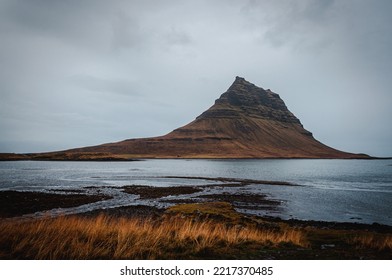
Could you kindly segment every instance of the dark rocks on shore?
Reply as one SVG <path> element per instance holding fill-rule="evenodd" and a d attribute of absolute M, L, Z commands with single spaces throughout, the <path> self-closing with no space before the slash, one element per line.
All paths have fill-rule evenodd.
<path fill-rule="evenodd" d="M 69 194 L 58 194 L 48 193 L 30 192 L 8 191 L 0 191 L 0 218 L 4 218 L 20 216 L 41 211 L 50 210 L 56 208 L 70 208 L 111 198 L 112 197 L 101 195 Z"/>
<path fill-rule="evenodd" d="M 267 210 L 265 209 L 271 210 L 275 210 L 281 203 L 280 201 L 272 200 L 268 199 L 266 195 L 260 194 L 238 194 L 222 193 L 224 194 L 220 194 L 202 195 L 197 197 L 207 199 L 211 201 L 219 201 L 228 202 L 239 208 L 244 209 Z"/>
<path fill-rule="evenodd" d="M 139 195 L 141 200 L 142 199 L 149 199 L 160 198 L 172 195 L 190 194 L 198 192 L 202 191 L 201 190 L 201 189 L 196 187 L 190 186 L 165 187 L 138 186 L 125 186 L 123 191 L 129 194 Z"/>
<path fill-rule="evenodd" d="M 232 178 L 218 177 L 214 178 L 210 177 L 190 176 L 164 176 L 163 178 L 185 179 L 205 180 L 210 181 L 219 181 L 225 183 L 232 183 L 224 186 L 243 186 L 252 184 L 267 185 L 272 185 L 291 186 L 297 186 L 299 185 L 289 182 L 283 181 L 279 181 L 257 180 L 250 179 Z"/>

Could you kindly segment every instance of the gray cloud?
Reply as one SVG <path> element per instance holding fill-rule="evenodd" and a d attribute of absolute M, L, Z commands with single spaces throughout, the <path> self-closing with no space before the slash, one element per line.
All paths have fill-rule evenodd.
<path fill-rule="evenodd" d="M 222 1 L 151 1 L 112 1 L 2 0 L 0 4 L 0 99 L 0 152 L 29 152 L 61 149 L 110 142 L 128 138 L 160 135 L 188 122 L 210 106 L 219 95 L 227 89 L 237 74 L 260 86 L 278 92 L 291 110 L 320 141 L 340 149 L 377 155 L 392 155 L 392 132 L 387 126 L 392 116 L 389 83 L 392 65 L 391 1 L 367 1 L 363 0 L 327 1 L 306 0 L 302 1 Z"/>
<path fill-rule="evenodd" d="M 321 34 L 332 20 L 332 13 L 334 4 L 333 0 L 322 1 L 312 0 L 307 0 L 303 1 L 249 1 L 247 5 L 243 8 L 243 12 L 250 17 L 251 21 L 250 28 L 254 28 L 262 33 L 262 41 L 269 43 L 274 47 L 280 47 L 288 44 L 302 49 L 303 47 L 323 44 L 327 41 L 323 38 L 326 34 Z M 265 28 L 260 28 L 261 25 Z"/>
<path fill-rule="evenodd" d="M 140 95 L 135 88 L 137 88 L 133 83 L 127 80 L 112 80 L 99 78 L 87 75 L 77 75 L 70 78 L 75 84 L 83 89 L 86 89 L 92 92 L 101 92 L 109 94 L 119 94 L 129 96 L 135 96 Z"/>

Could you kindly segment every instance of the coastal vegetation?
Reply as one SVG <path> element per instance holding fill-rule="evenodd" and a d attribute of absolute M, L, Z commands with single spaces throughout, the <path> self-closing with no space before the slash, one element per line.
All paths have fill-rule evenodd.
<path fill-rule="evenodd" d="M 212 221 L 197 221 L 175 217 L 158 221 L 120 218 L 115 219 L 102 215 L 93 218 L 73 217 L 63 217 L 24 222 L 17 225 L 13 222 L 3 223 L 0 232 L 2 237 L 0 257 L 4 258 L 41 259 L 172 259 L 227 258 L 247 257 L 241 249 L 242 246 L 278 246 L 282 244 L 289 244 L 293 246 L 306 247 L 303 234 L 299 231 L 294 229 L 283 231 L 264 230 L 253 227 L 242 227 L 230 226 Z"/>
<path fill-rule="evenodd" d="M 117 216 L 109 213 L 96 213 L 92 215 L 77 215 L 38 219 L 0 219 L 0 259 L 7 259 L 353 259 L 357 258 L 380 259 L 389 259 L 392 251 L 392 236 L 388 228 L 373 232 L 368 228 L 358 229 L 343 227 L 335 229 L 327 226 L 308 223 L 291 223 L 279 220 L 271 220 L 250 216 L 245 216 L 235 211 L 231 204 L 223 202 L 214 202 L 210 203 L 178 205 L 168 209 L 157 217 L 135 217 Z"/>

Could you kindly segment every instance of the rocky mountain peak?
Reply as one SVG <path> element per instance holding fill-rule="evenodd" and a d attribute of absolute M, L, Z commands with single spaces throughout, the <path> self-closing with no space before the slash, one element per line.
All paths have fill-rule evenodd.
<path fill-rule="evenodd" d="M 234 83 L 233 84 L 239 83 L 237 84 L 246 83 L 251 84 L 242 77 L 236 76 L 235 79 Z"/>
<path fill-rule="evenodd" d="M 237 76 L 235 80 L 228 90 L 217 99 L 212 107 L 199 116 L 198 119 L 203 117 L 214 118 L 239 118 L 243 116 L 265 119 L 282 122 L 291 123 L 296 123 L 300 124 L 300 122 L 287 108 L 284 102 L 279 95 L 270 90 L 266 90 L 251 83 L 241 77 Z"/>

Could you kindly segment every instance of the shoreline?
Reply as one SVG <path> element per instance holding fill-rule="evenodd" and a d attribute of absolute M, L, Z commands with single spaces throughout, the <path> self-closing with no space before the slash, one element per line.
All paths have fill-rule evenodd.
<path fill-rule="evenodd" d="M 239 210 L 246 211 L 236 211 L 242 215 L 255 217 L 274 222 L 282 222 L 296 226 L 312 226 L 332 228 L 369 229 L 375 228 L 392 233 L 392 225 L 375 222 L 367 223 L 359 221 L 335 221 L 289 218 L 284 218 L 280 216 L 262 215 L 247 213 L 246 210 L 270 210 L 279 211 L 280 201 L 270 198 L 263 194 L 229 193 L 203 194 L 202 189 L 219 186 L 236 188 L 253 183 L 253 180 L 238 180 L 227 178 L 192 177 L 182 177 L 180 178 L 200 179 L 220 181 L 222 184 L 193 185 L 166 187 L 158 187 L 142 185 L 129 185 L 120 187 L 104 186 L 89 186 L 84 189 L 50 189 L 46 192 L 7 190 L 0 190 L 0 220 L 7 219 L 54 217 L 61 215 L 93 216 L 97 213 L 103 213 L 114 217 L 118 216 L 141 217 L 148 216 L 148 213 L 140 212 L 140 209 L 149 209 L 151 213 L 162 213 L 168 208 L 181 205 L 211 203 L 217 202 L 228 203 Z M 167 203 L 172 206 L 158 207 L 144 203 L 103 208 L 76 213 L 61 213 L 55 215 L 48 213 L 52 210 L 73 208 L 112 199 L 113 197 L 102 192 L 101 188 L 117 189 L 126 194 L 139 196 L 138 201 L 144 202 L 151 200 Z M 187 198 L 178 198 L 179 195 L 195 194 L 198 196 Z M 258 183 L 275 185 L 273 181 L 257 181 Z M 288 182 L 275 182 L 290 186 L 296 186 Z M 86 193 L 86 190 L 96 189 L 96 193 Z M 179 178 L 181 177 L 167 176 L 163 178 Z"/>
<path fill-rule="evenodd" d="M 323 160 L 328 159 L 335 160 L 333 159 L 352 160 L 392 160 L 390 156 L 385 157 L 371 156 L 362 153 L 354 154 L 350 154 L 350 156 L 342 156 L 338 157 L 330 156 L 268 156 L 261 157 L 247 156 L 216 156 L 212 155 L 208 156 L 199 155 L 189 156 L 181 156 L 175 155 L 171 156 L 149 155 L 120 154 L 100 153 L 76 153 L 54 152 L 43 152 L 41 153 L 0 153 L 0 161 L 51 161 L 100 162 L 127 162 L 147 160 L 157 159 L 164 160 L 168 159 L 173 160 L 231 160 L 256 160 L 285 159 L 283 160 L 292 159 L 294 160 L 299 159 L 309 160 L 310 159 L 321 159 Z"/>
<path fill-rule="evenodd" d="M 2 206 L 3 216 L 0 220 L 0 259 L 312 259 L 390 259 L 392 255 L 392 226 L 377 224 L 345 223 L 317 221 L 288 220 L 244 214 L 237 211 L 232 203 L 226 201 L 227 197 L 196 203 L 189 201 L 171 206 L 164 209 L 145 205 L 123 206 L 58 216 L 19 216 L 33 204 L 37 208 L 47 208 L 49 201 L 65 206 L 76 197 L 80 199 L 79 204 L 86 199 L 86 194 L 40 194 L 25 192 L 20 194 L 7 194 L 14 200 L 8 200 L 8 205 L 14 203 L 17 211 L 4 216 L 4 206 Z M 194 190 L 179 188 L 180 193 Z M 24 198 L 26 208 L 22 207 L 21 194 Z M 148 189 L 137 190 L 145 195 Z M 106 197 L 92 197 L 88 199 L 105 199 Z M 151 197 L 156 197 L 159 193 L 153 193 Z M 147 228 L 149 232 L 143 233 Z"/>
<path fill-rule="evenodd" d="M 76 207 L 105 200 L 112 199 L 108 196 L 103 194 L 86 194 L 76 190 L 60 190 L 55 191 L 61 193 L 55 193 L 24 191 L 16 191 L 10 190 L 4 191 L 0 191 L 0 221 L 3 219 L 35 218 L 35 213 L 44 212 L 48 210 Z M 242 200 L 246 201 L 264 203 L 263 207 L 273 207 L 279 204 L 277 201 L 268 199 L 264 196 L 258 195 L 252 196 L 245 194 L 213 194 L 198 196 L 208 199 L 200 202 L 195 199 L 171 199 L 165 200 L 175 205 L 164 208 L 141 204 L 122 206 L 91 210 L 79 213 L 65 214 L 67 216 L 79 216 L 90 217 L 104 214 L 115 217 L 143 217 L 156 216 L 163 213 L 169 208 L 181 206 L 209 203 L 227 203 L 231 205 L 235 208 L 235 201 Z M 371 223 L 313 220 L 304 220 L 292 218 L 287 219 L 268 215 L 262 216 L 235 211 L 245 217 L 251 217 L 277 223 L 281 222 L 300 227 L 312 226 L 321 228 L 379 230 L 392 233 L 392 225 L 383 224 L 375 222 Z M 125 193 L 141 195 L 140 199 L 155 199 L 164 197 L 169 194 L 168 189 L 174 190 L 176 194 L 182 194 L 193 193 L 199 186 L 161 187 L 156 188 L 149 186 L 124 186 L 123 188 Z M 56 216 L 43 216 L 43 217 L 55 218 Z"/>
<path fill-rule="evenodd" d="M 282 260 L 286 259 L 309 260 L 346 259 L 390 260 L 392 253 L 392 227 L 378 224 L 338 223 L 315 221 L 285 220 L 273 218 L 244 215 L 236 211 L 229 202 L 208 202 L 205 203 L 182 204 L 164 209 L 148 206 L 132 206 L 98 210 L 65 216 L 22 219 L 16 217 L 9 219 L 0 219 L 0 259 L 69 259 L 74 260 L 85 259 L 89 260 L 98 259 L 173 259 L 257 259 Z"/>
<path fill-rule="evenodd" d="M 238 212 L 236 212 L 245 219 L 258 219 L 272 223 L 284 223 L 291 226 L 300 228 L 313 227 L 323 229 L 352 230 L 361 230 L 372 231 L 382 233 L 392 233 L 392 226 L 383 224 L 375 223 L 370 224 L 355 222 L 340 222 L 326 221 L 310 220 L 288 219 L 283 219 L 278 217 L 264 216 L 260 216 L 249 214 L 245 214 Z M 102 214 L 117 218 L 123 217 L 128 218 L 130 217 L 135 218 L 149 218 L 158 217 L 166 213 L 166 210 L 177 207 L 186 207 L 189 205 L 193 205 L 198 204 L 202 206 L 206 203 L 185 203 L 183 204 L 178 204 L 167 209 L 158 208 L 153 206 L 140 205 L 130 206 L 123 206 L 112 208 L 94 210 L 87 212 L 75 214 L 71 214 L 74 215 L 84 217 L 95 217 Z M 183 213 L 179 211 L 179 214 L 194 216 L 192 214 L 203 216 L 202 212 L 195 211 L 195 213 Z"/>

